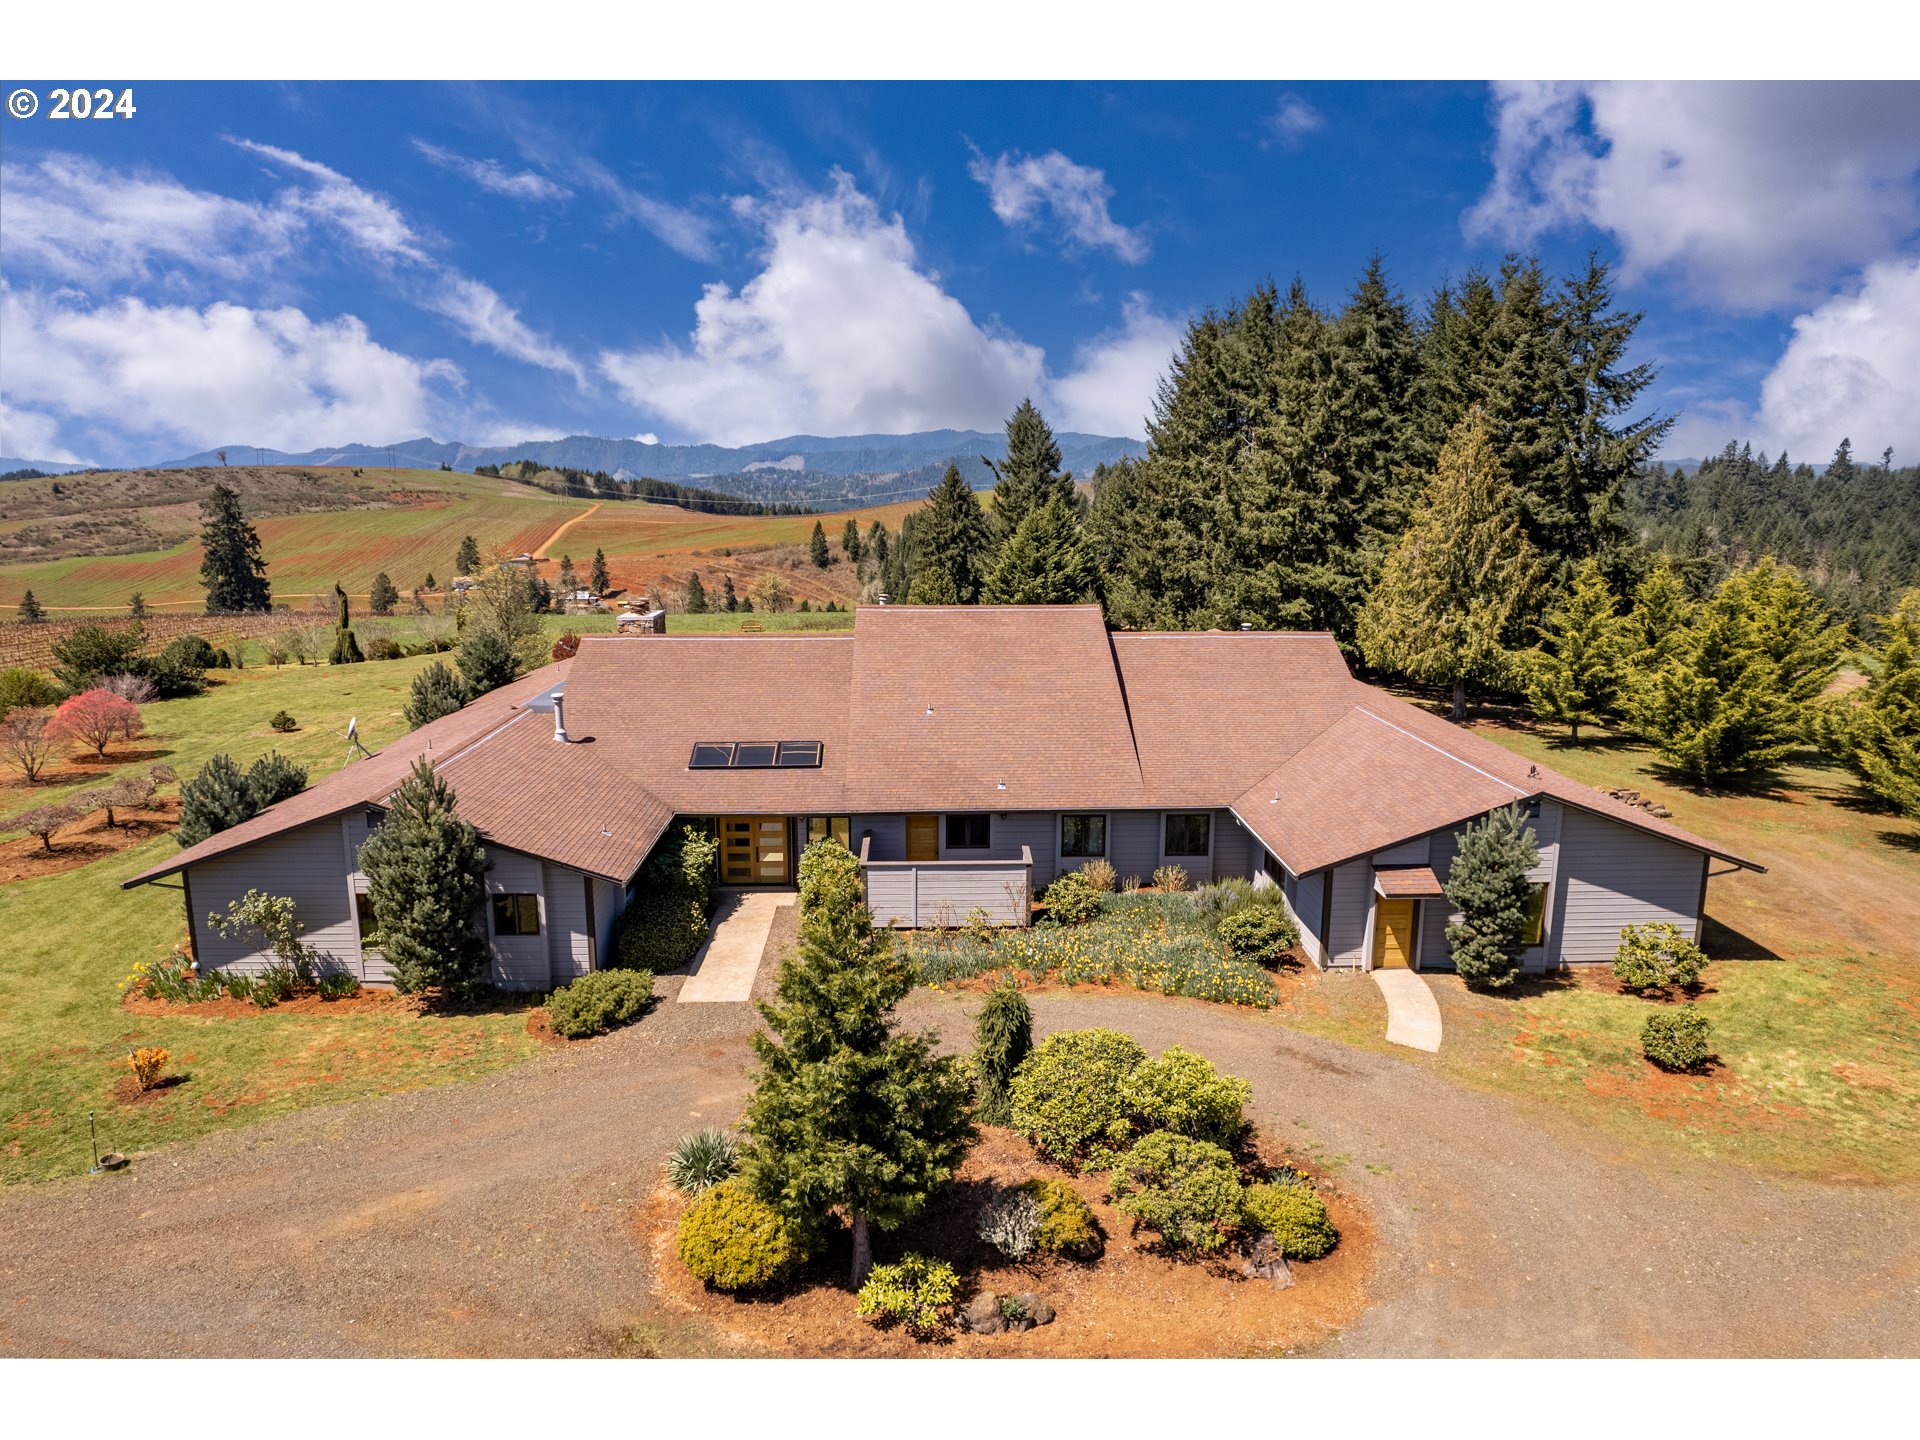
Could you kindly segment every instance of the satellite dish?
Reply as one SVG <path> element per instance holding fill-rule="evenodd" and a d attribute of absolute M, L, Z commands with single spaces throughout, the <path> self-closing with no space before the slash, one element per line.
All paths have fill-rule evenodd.
<path fill-rule="evenodd" d="M 351 718 L 345 732 L 345 738 L 349 745 L 345 763 L 350 763 L 354 757 L 354 752 L 357 748 L 361 754 L 371 759 L 372 753 L 358 737 L 357 716 Z"/>

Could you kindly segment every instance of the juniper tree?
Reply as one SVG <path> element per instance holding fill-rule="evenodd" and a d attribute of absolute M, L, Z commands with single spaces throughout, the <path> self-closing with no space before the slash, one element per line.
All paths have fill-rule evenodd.
<path fill-rule="evenodd" d="M 841 539 L 843 553 L 848 561 L 857 566 L 864 553 L 857 518 L 849 516 L 843 528 Z"/>
<path fill-rule="evenodd" d="M 1029 510 L 1002 546 L 984 584 L 983 601 L 994 604 L 1067 604 L 1088 600 L 1094 591 L 1095 577 L 1076 513 L 1056 495 Z"/>
<path fill-rule="evenodd" d="M 955 603 L 972 604 L 979 599 L 988 558 L 990 530 L 975 491 L 965 483 L 956 465 L 949 464 L 941 479 L 930 491 L 926 504 L 912 517 L 914 542 L 911 571 L 916 580 L 923 569 L 943 571 L 954 589 Z"/>
<path fill-rule="evenodd" d="M 258 809 L 244 775 L 229 755 L 221 753 L 213 756 L 193 777 L 180 787 L 180 820 L 175 832 L 175 840 L 185 848 L 251 818 Z"/>
<path fill-rule="evenodd" d="M 597 547 L 595 553 L 590 572 L 590 585 L 596 595 L 604 595 L 612 588 L 603 548 Z"/>
<path fill-rule="evenodd" d="M 436 659 L 431 665 L 415 676 L 412 682 L 409 701 L 404 712 L 410 728 L 416 729 L 462 708 L 468 701 L 463 682 L 444 661 Z"/>
<path fill-rule="evenodd" d="M 1572 585 L 1548 617 L 1542 632 L 1543 645 L 1526 654 L 1524 670 L 1528 700 L 1536 716 L 1569 725 L 1571 739 L 1578 744 L 1581 724 L 1598 724 L 1613 711 L 1624 676 L 1620 621 L 1615 612 L 1614 596 L 1596 558 L 1582 564 Z"/>
<path fill-rule="evenodd" d="M 385 820 L 361 846 L 357 863 L 368 879 L 368 893 L 382 952 L 392 968 L 396 988 L 407 994 L 435 987 L 454 997 L 471 993 L 485 978 L 489 951 L 477 925 L 485 894 L 486 853 L 473 826 L 458 816 L 453 791 L 423 756 L 389 801 Z"/>
<path fill-rule="evenodd" d="M 348 595 L 337 581 L 334 588 L 337 620 L 333 643 L 329 658 L 330 664 L 362 663 L 364 657 L 350 624 L 350 611 Z"/>
<path fill-rule="evenodd" d="M 227 614 L 270 610 L 271 596 L 258 534 L 244 516 L 238 492 L 224 481 L 216 482 L 208 498 L 202 502 L 203 523 L 201 537 L 203 552 L 201 574 L 206 593 L 206 614 Z"/>
<path fill-rule="evenodd" d="M 708 612 L 708 603 L 704 587 L 698 571 L 690 572 L 687 583 L 685 606 L 687 614 L 704 614 Z"/>
<path fill-rule="evenodd" d="M 884 930 L 876 934 L 863 901 L 859 861 L 833 840 L 807 847 L 799 945 L 780 965 L 774 1002 L 759 1005 L 770 1031 L 752 1039 L 760 1070 L 741 1125 L 748 1137 L 742 1166 L 748 1185 L 810 1239 L 817 1239 L 835 1209 L 846 1212 L 853 1232 L 852 1284 L 862 1285 L 872 1264 L 871 1227 L 893 1230 L 919 1212 L 933 1192 L 952 1178 L 976 1134 L 968 1114 L 970 1087 L 964 1059 L 934 1055 L 932 1034 L 894 1031 L 889 1012 L 912 988 L 912 970 Z"/>
<path fill-rule="evenodd" d="M 1535 889 L 1526 876 L 1539 859 L 1538 848 L 1522 807 L 1517 802 L 1469 824 L 1462 835 L 1444 887 L 1448 900 L 1461 918 L 1446 925 L 1445 937 L 1459 976 L 1472 988 L 1499 989 L 1511 985 L 1517 976 Z"/>
<path fill-rule="evenodd" d="M 1368 664 L 1421 681 L 1451 686 L 1453 719 L 1464 719 L 1467 684 L 1503 684 L 1513 669 L 1507 641 L 1517 615 L 1523 614 L 1538 581 L 1538 563 L 1513 514 L 1514 494 L 1486 426 L 1476 412 L 1456 426 L 1442 450 L 1435 475 L 1416 506 L 1412 521 L 1386 560 L 1380 578 L 1359 617 L 1358 639 Z"/>
<path fill-rule="evenodd" d="M 817 519 L 809 537 L 809 558 L 816 567 L 824 569 L 829 567 L 832 561 L 827 539 L 822 522 Z"/>

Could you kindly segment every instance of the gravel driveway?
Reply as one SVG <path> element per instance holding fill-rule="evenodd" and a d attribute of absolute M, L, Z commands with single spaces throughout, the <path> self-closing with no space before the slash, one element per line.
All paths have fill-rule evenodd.
<path fill-rule="evenodd" d="M 746 1091 L 748 1006 L 660 1004 L 636 1027 L 478 1081 L 302 1114 L 142 1157 L 130 1174 L 13 1190 L 0 1197 L 0 1355 L 542 1355 L 724 1352 L 716 1337 L 652 1303 L 647 1258 L 628 1226 L 673 1140 L 694 1125 L 732 1122 Z M 1328 1352 L 1377 1355 L 1916 1355 L 1920 1342 L 1920 1193 L 1772 1179 L 1580 1132 L 1549 1111 L 1478 1093 L 1393 1059 L 1294 1033 L 1266 1016 L 1119 994 L 1037 996 L 1040 1029 L 1106 1024 L 1131 1031 L 1153 1050 L 1181 1040 L 1252 1081 L 1261 1125 L 1336 1162 L 1341 1180 L 1375 1208 L 1383 1243 L 1372 1308 Z M 963 1040 L 972 1002 L 918 991 L 905 1012 Z"/>

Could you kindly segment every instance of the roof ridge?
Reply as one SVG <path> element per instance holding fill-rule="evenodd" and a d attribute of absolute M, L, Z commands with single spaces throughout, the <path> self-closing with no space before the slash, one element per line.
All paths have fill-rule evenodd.
<path fill-rule="evenodd" d="M 436 775 L 446 768 L 471 755 L 487 743 L 529 716 L 538 713 L 530 708 L 516 706 L 516 712 L 504 721 L 476 738 L 457 747 L 443 759 L 431 765 Z M 430 756 L 433 752 L 430 747 L 421 754 Z"/>
<path fill-rule="evenodd" d="M 1474 764 L 1449 750 L 1424 738 L 1376 713 L 1366 705 L 1357 703 L 1354 708 L 1383 725 L 1468 769 L 1513 791 L 1517 796 L 1525 796 L 1531 793 L 1503 778 Z"/>

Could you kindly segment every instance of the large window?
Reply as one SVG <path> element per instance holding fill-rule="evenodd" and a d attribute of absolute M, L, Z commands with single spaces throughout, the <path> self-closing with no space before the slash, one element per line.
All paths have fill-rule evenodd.
<path fill-rule="evenodd" d="M 807 818 L 807 840 L 809 844 L 830 837 L 838 841 L 842 846 L 850 849 L 850 816 L 812 816 Z"/>
<path fill-rule="evenodd" d="M 1531 885 L 1523 943 L 1530 948 L 1543 943 L 1548 886 L 1542 882 Z"/>
<path fill-rule="evenodd" d="M 991 848 L 990 827 L 990 816 L 984 813 L 976 814 L 950 814 L 946 816 L 946 849 L 951 850 L 982 850 Z"/>
<path fill-rule="evenodd" d="M 491 901 L 493 929 L 496 936 L 537 936 L 540 932 L 538 894 L 493 894 Z"/>
<path fill-rule="evenodd" d="M 1075 858 L 1105 857 L 1106 852 L 1106 827 L 1107 817 L 1103 814 L 1062 814 L 1061 819 L 1060 853 L 1062 857 Z"/>
<path fill-rule="evenodd" d="M 1164 843 L 1163 854 L 1168 857 L 1206 857 L 1210 852 L 1210 830 L 1211 814 L 1204 812 L 1179 814 L 1166 814 L 1164 821 Z"/>
<path fill-rule="evenodd" d="M 360 934 L 361 943 L 364 947 L 378 945 L 377 924 L 369 893 L 363 890 L 354 892 L 354 901 Z"/>

